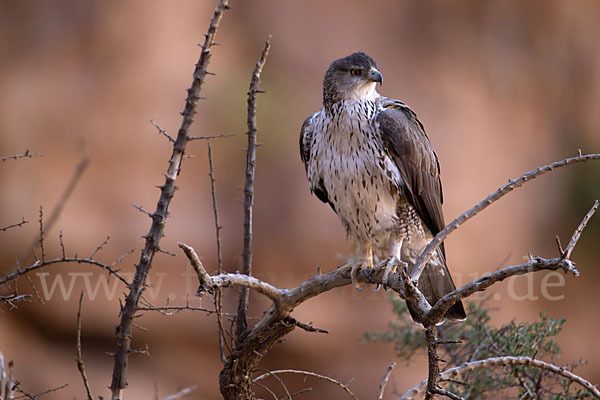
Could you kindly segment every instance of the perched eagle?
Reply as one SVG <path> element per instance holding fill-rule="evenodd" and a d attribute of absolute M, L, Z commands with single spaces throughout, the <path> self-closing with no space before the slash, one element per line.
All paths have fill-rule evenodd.
<path fill-rule="evenodd" d="M 359 244 L 362 267 L 373 268 L 373 257 L 398 264 L 407 263 L 410 270 L 425 247 L 445 225 L 442 212 L 442 191 L 438 160 L 423 127 L 412 110 L 402 102 L 381 96 L 376 90 L 376 82 L 382 83 L 382 76 L 375 61 L 365 53 L 359 52 L 333 62 L 325 74 L 323 85 L 323 108 L 308 117 L 302 125 L 300 137 L 300 151 L 312 192 L 322 201 L 329 204 L 345 226 L 348 236 Z M 445 252 L 442 244 L 431 258 L 418 280 L 418 286 L 432 306 L 439 298 L 456 289 L 445 262 Z M 448 319 L 464 319 L 466 314 L 462 303 L 458 302 L 445 314 Z M 357 269 L 353 269 L 352 276 L 355 286 Z"/>

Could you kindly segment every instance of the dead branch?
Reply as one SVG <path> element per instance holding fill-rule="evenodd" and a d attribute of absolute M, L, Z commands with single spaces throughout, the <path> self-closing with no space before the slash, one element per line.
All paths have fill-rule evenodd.
<path fill-rule="evenodd" d="M 539 360 L 526 357 L 503 356 L 468 362 L 454 368 L 449 369 L 440 374 L 440 378 L 444 379 L 460 377 L 464 373 L 480 368 L 490 368 L 502 366 L 513 365 L 531 366 L 549 371 L 553 373 L 564 377 L 580 385 L 593 394 L 596 398 L 600 399 L 600 392 L 596 387 L 586 380 L 561 367 Z M 399 400 L 409 400 L 422 393 L 424 389 L 427 385 L 427 381 L 422 381 L 419 385 L 415 386 L 400 397 Z"/>
<path fill-rule="evenodd" d="M 270 371 L 259 376 L 253 379 L 252 382 L 255 383 L 269 376 L 273 376 L 277 374 L 290 373 L 294 374 L 298 374 L 306 376 L 311 376 L 323 380 L 327 382 L 333 383 L 340 387 L 351 397 L 356 400 L 359 399 L 348 389 L 348 384 L 344 384 L 337 380 L 330 377 L 318 374 L 313 372 L 289 369 L 280 370 Z"/>
<path fill-rule="evenodd" d="M 0 279 L 0 286 L 16 279 L 33 271 L 53 264 L 70 263 L 86 264 L 99 267 L 108 272 L 126 285 L 130 284 L 124 277 L 120 275 L 118 270 L 113 268 L 128 255 L 134 251 L 133 249 L 117 259 L 110 265 L 106 264 L 91 258 L 83 258 L 75 256 L 73 257 L 62 257 L 44 261 L 38 260 L 31 265 L 23 269 L 18 267 L 16 272 L 10 274 Z"/>
<path fill-rule="evenodd" d="M 5 227 L 1 227 L 0 230 L 1 231 L 5 231 L 12 228 L 16 227 L 20 227 L 25 224 L 29 222 L 22 217 L 22 221 L 18 223 L 12 224 Z"/>
<path fill-rule="evenodd" d="M 42 156 L 44 155 L 40 153 L 32 153 L 27 149 L 25 153 L 23 154 L 17 155 L 13 155 L 0 157 L 0 161 L 6 161 L 10 159 L 13 159 L 30 158 Z"/>
<path fill-rule="evenodd" d="M 429 258 L 447 236 L 465 222 L 516 188 L 517 188 L 529 181 L 555 169 L 576 163 L 600 159 L 600 154 L 593 154 L 581 155 L 580 152 L 578 156 L 569 158 L 543 166 L 529 172 L 514 180 L 509 180 L 508 183 L 489 195 L 479 203 L 455 219 L 437 234 L 433 240 L 428 244 L 419 257 L 414 268 L 411 272 L 410 276 L 412 280 L 416 282 L 421 274 Z"/>
<path fill-rule="evenodd" d="M 196 390 L 197 390 L 198 386 L 194 385 L 183 389 L 176 393 L 172 395 L 165 397 L 164 400 L 175 400 L 183 397 L 191 393 Z"/>
<path fill-rule="evenodd" d="M 222 228 L 219 222 L 219 216 L 217 204 L 214 169 L 212 153 L 212 147 L 210 141 L 207 141 L 209 168 L 209 175 L 211 186 L 211 193 L 215 226 L 216 241 L 217 249 L 217 272 L 222 274 L 222 256 L 220 232 Z M 218 333 L 218 339 L 220 355 L 223 365 L 226 361 L 224 345 L 224 330 L 221 312 L 222 306 L 222 291 L 218 288 L 214 300 L 217 315 Z"/>
<path fill-rule="evenodd" d="M 77 317 L 77 323 L 76 346 L 76 358 L 75 358 L 79 372 L 80 372 L 87 394 L 88 400 L 94 400 L 89 384 L 87 376 L 85 371 L 85 367 L 82 359 L 81 340 L 81 316 L 82 304 L 84 292 L 82 291 L 80 296 Z"/>
<path fill-rule="evenodd" d="M 392 371 L 396 364 L 396 362 L 391 362 L 388 367 L 379 386 L 377 398 L 375 399 L 380 400 L 384 399 L 383 398 L 384 391 Z"/>
<path fill-rule="evenodd" d="M 199 60 L 194 71 L 192 85 L 188 90 L 181 125 L 174 143 L 169 165 L 164 184 L 160 187 L 161 193 L 153 216 L 150 230 L 145 237 L 146 241 L 145 246 L 141 253 L 139 262 L 136 266 L 135 278 L 129 286 L 129 291 L 121 315 L 121 319 L 117 329 L 118 336 L 114 356 L 115 360 L 110 388 L 112 392 L 112 400 L 120 400 L 122 396 L 122 391 L 127 385 L 126 375 L 129 355 L 131 351 L 132 329 L 133 320 L 151 267 L 154 254 L 158 251 L 160 239 L 162 238 L 168 213 L 168 208 L 175 191 L 175 183 L 180 170 L 188 139 L 188 133 L 196 111 L 196 106 L 201 88 L 207 74 L 207 69 L 211 56 L 211 51 L 219 23 L 227 6 L 228 0 L 220 0 L 217 5 L 211 18 Z"/>
<path fill-rule="evenodd" d="M 447 310 L 456 302 L 478 291 L 484 290 L 488 287 L 509 277 L 544 270 L 554 270 L 561 269 L 566 273 L 571 273 L 575 276 L 580 275 L 574 264 L 569 258 L 587 223 L 598 207 L 598 201 L 596 200 L 573 234 L 568 247 L 559 257 L 551 259 L 546 259 L 538 257 L 531 257 L 528 262 L 515 266 L 507 267 L 498 271 L 493 272 L 467 284 L 442 297 L 427 314 L 427 323 L 436 323 L 440 321 Z"/>
<path fill-rule="evenodd" d="M 175 143 L 175 139 L 174 139 L 163 129 L 153 120 L 150 120 L 150 123 L 158 130 L 159 134 L 161 134 L 167 138 L 171 143 Z"/>
<path fill-rule="evenodd" d="M 256 137 L 257 133 L 256 114 L 256 96 L 261 75 L 270 47 L 270 35 L 266 41 L 265 45 L 253 71 L 248 94 L 247 120 L 248 132 L 247 130 L 248 142 L 246 154 L 244 213 L 244 240 L 242 258 L 242 273 L 248 276 L 252 275 L 252 215 L 254 199 L 254 185 L 256 161 L 256 149 L 257 145 Z M 236 321 L 236 337 L 240 338 L 247 329 L 246 315 L 248 304 L 248 299 L 249 293 L 247 288 L 243 287 L 240 290 L 237 316 Z"/>

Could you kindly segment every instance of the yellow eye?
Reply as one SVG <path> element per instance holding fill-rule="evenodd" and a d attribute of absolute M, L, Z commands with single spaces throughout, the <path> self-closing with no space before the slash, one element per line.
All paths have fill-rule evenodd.
<path fill-rule="evenodd" d="M 351 69 L 350 72 L 351 75 L 356 76 L 361 75 L 361 71 L 358 69 Z"/>

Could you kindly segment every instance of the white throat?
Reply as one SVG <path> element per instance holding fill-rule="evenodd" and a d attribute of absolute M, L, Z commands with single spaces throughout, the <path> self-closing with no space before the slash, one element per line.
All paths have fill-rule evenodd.
<path fill-rule="evenodd" d="M 368 82 L 359 86 L 353 91 L 348 94 L 347 100 L 370 100 L 372 101 L 380 97 L 379 93 L 376 90 L 376 82 Z"/>

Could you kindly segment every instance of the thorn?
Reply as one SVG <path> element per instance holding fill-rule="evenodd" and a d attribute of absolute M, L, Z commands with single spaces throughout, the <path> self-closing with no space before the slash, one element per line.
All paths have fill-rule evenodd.
<path fill-rule="evenodd" d="M 210 75 L 214 76 L 217 74 L 208 71 L 204 72 L 208 75 Z"/>
<path fill-rule="evenodd" d="M 224 8 L 226 10 L 233 10 L 233 8 L 231 6 L 227 5 L 225 5 Z"/>
<path fill-rule="evenodd" d="M 266 93 L 266 91 L 261 89 L 257 89 L 253 92 L 261 94 L 262 93 Z"/>

